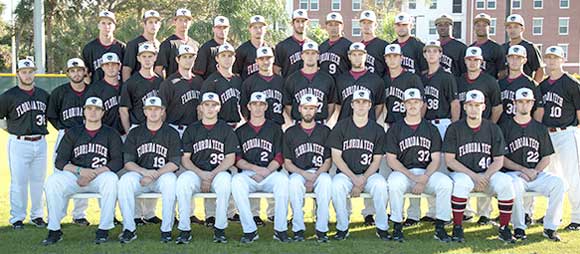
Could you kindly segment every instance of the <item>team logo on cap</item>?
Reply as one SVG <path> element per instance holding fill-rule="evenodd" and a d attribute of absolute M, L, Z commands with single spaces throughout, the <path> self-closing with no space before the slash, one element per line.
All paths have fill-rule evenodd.
<path fill-rule="evenodd" d="M 30 62 L 29 61 L 25 61 L 24 64 L 26 66 L 30 66 Z"/>
<path fill-rule="evenodd" d="M 357 44 L 356 44 L 354 45 L 353 46 L 354 49 L 358 49 L 361 47 Z"/>
<path fill-rule="evenodd" d="M 225 48 L 223 49 L 229 49 L 229 46 L 227 45 L 222 46 Z"/>
<path fill-rule="evenodd" d="M 269 53 L 268 52 L 268 51 L 265 47 L 263 50 L 262 48 L 262 53 L 265 54 Z"/>
<path fill-rule="evenodd" d="M 255 22 L 256 21 L 259 21 L 260 19 L 260 18 L 256 16 L 257 17 L 254 17 Z"/>
<path fill-rule="evenodd" d="M 148 13 L 150 14 L 148 15 L 154 16 L 156 14 L 152 11 Z"/>
<path fill-rule="evenodd" d="M 473 99 L 477 98 L 477 94 L 475 93 L 471 93 L 471 98 Z"/>
<path fill-rule="evenodd" d="M 404 18 L 404 16 L 400 15 L 402 16 L 398 16 L 398 19 L 402 21 Z"/>
<path fill-rule="evenodd" d="M 222 18 L 219 18 L 218 20 L 219 22 L 223 22 L 226 21 Z"/>
<path fill-rule="evenodd" d="M 188 47 L 184 47 L 183 50 L 187 52 L 189 52 L 190 48 Z"/>
<path fill-rule="evenodd" d="M 313 97 L 311 96 L 307 96 L 306 95 L 305 100 L 309 102 L 312 101 Z"/>
<path fill-rule="evenodd" d="M 480 18 L 484 18 L 486 16 L 484 14 L 480 14 L 479 16 Z"/>
<path fill-rule="evenodd" d="M 335 19 L 337 17 L 336 14 L 331 14 L 330 18 L 331 17 L 333 19 Z"/>
<path fill-rule="evenodd" d="M 181 14 L 184 15 L 186 14 L 186 10 L 181 10 Z"/>
<path fill-rule="evenodd" d="M 75 61 L 71 63 L 71 65 L 76 66 L 80 65 L 79 64 L 79 63 Z"/>
<path fill-rule="evenodd" d="M 550 50 L 551 52 L 555 52 L 556 50 L 556 48 L 551 48 Z"/>
<path fill-rule="evenodd" d="M 97 102 L 97 99 L 95 98 L 94 98 L 90 101 L 94 104 L 98 103 Z"/>
<path fill-rule="evenodd" d="M 113 56 L 111 55 L 107 55 L 107 59 L 109 60 L 113 60 Z"/>
<path fill-rule="evenodd" d="M 365 11 L 364 16 L 369 17 L 370 16 L 370 12 L 366 12 Z"/>
<path fill-rule="evenodd" d="M 476 49 L 472 49 L 471 52 L 472 54 L 476 54 L 477 52 L 477 50 Z"/>
<path fill-rule="evenodd" d="M 213 94 L 209 94 L 206 96 L 210 99 L 213 99 L 214 95 Z"/>
<path fill-rule="evenodd" d="M 390 49 L 391 51 L 395 51 L 395 47 L 393 46 L 391 46 Z"/>
<path fill-rule="evenodd" d="M 516 47 L 514 48 L 513 49 L 514 52 L 519 52 L 520 49 Z"/>
<path fill-rule="evenodd" d="M 516 19 L 515 15 L 514 17 L 513 15 L 510 19 L 511 21 L 515 21 Z"/>
<path fill-rule="evenodd" d="M 149 49 L 149 45 L 146 44 L 144 45 L 143 46 L 144 49 Z"/>
<path fill-rule="evenodd" d="M 104 13 L 103 11 L 103 16 L 108 16 L 111 14 L 109 12 L 105 11 Z"/>
<path fill-rule="evenodd" d="M 364 91 L 360 91 L 359 94 L 360 97 L 364 97 L 365 96 L 365 92 Z"/>
<path fill-rule="evenodd" d="M 523 91 L 522 94 L 523 97 L 527 97 L 528 96 L 528 92 L 527 91 Z"/>
<path fill-rule="evenodd" d="M 256 96 L 255 94 L 256 99 L 261 100 L 262 99 L 262 95 L 261 94 L 257 94 Z"/>
<path fill-rule="evenodd" d="M 409 96 L 414 97 L 415 95 L 415 91 L 410 91 L 409 94 Z"/>
<path fill-rule="evenodd" d="M 299 15 L 303 15 L 303 11 L 300 10 L 296 13 Z"/>
<path fill-rule="evenodd" d="M 308 48 L 312 48 L 315 46 L 311 43 L 310 43 L 308 44 L 307 45 Z"/>
<path fill-rule="evenodd" d="M 156 103 L 156 99 L 155 98 L 151 98 L 150 101 L 152 103 Z"/>

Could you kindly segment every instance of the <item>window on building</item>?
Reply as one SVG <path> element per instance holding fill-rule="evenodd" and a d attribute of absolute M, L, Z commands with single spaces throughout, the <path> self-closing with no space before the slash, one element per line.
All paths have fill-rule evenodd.
<path fill-rule="evenodd" d="M 341 0 L 332 0 L 331 5 L 332 12 L 333 11 L 340 11 L 341 9 Z"/>
<path fill-rule="evenodd" d="M 462 22 L 459 22 L 457 21 L 453 23 L 453 37 L 457 39 L 461 39 L 462 37 Z"/>
<path fill-rule="evenodd" d="M 361 36 L 361 31 L 360 24 L 359 20 L 352 20 L 352 36 L 358 37 Z"/>
<path fill-rule="evenodd" d="M 484 9 L 485 7 L 485 1 L 483 0 L 476 0 L 476 9 Z"/>
<path fill-rule="evenodd" d="M 434 20 L 430 20 L 429 23 L 429 33 L 430 35 L 434 35 L 437 34 L 436 28 Z"/>
<path fill-rule="evenodd" d="M 430 9 L 437 9 L 437 0 L 431 0 L 431 2 L 429 8 Z"/>
<path fill-rule="evenodd" d="M 543 18 L 533 18 L 532 31 L 533 35 L 542 35 L 543 31 Z"/>
<path fill-rule="evenodd" d="M 512 9 L 521 9 L 522 4 L 522 0 L 512 0 Z"/>
<path fill-rule="evenodd" d="M 564 53 L 564 56 L 567 60 L 568 52 L 568 44 L 558 44 L 558 46 L 559 46 L 563 49 Z"/>
<path fill-rule="evenodd" d="M 543 7 L 543 0 L 533 0 L 533 8 L 536 9 L 542 9 Z"/>
<path fill-rule="evenodd" d="M 569 17 L 560 17 L 559 20 L 559 34 L 562 35 L 568 35 L 569 31 Z"/>
<path fill-rule="evenodd" d="M 497 18 L 491 18 L 491 21 L 489 33 L 491 35 L 496 35 Z"/>
<path fill-rule="evenodd" d="M 304 10 L 308 9 L 308 0 L 300 0 L 299 3 L 299 8 L 302 9 L 306 9 Z"/>
<path fill-rule="evenodd" d="M 462 0 L 453 0 L 452 12 L 455 13 L 462 13 Z"/>
<path fill-rule="evenodd" d="M 319 19 L 310 19 L 309 22 L 309 27 L 311 28 L 315 28 L 319 27 Z"/>
<path fill-rule="evenodd" d="M 415 0 L 409 0 L 408 3 L 408 8 L 411 9 L 416 9 L 417 5 L 417 1 Z"/>
<path fill-rule="evenodd" d="M 310 10 L 319 10 L 319 0 L 310 0 Z"/>
<path fill-rule="evenodd" d="M 559 3 L 560 8 L 563 9 L 568 9 L 570 4 L 570 1 L 568 0 L 560 0 Z"/>
<path fill-rule="evenodd" d="M 375 0 L 375 5 L 378 6 L 383 6 L 385 4 L 385 0 Z"/>
<path fill-rule="evenodd" d="M 360 11 L 362 8 L 362 0 L 352 0 L 352 10 L 355 11 Z"/>
<path fill-rule="evenodd" d="M 487 0 L 487 9 L 494 10 L 496 9 L 496 2 L 497 4 L 496 0 Z"/>

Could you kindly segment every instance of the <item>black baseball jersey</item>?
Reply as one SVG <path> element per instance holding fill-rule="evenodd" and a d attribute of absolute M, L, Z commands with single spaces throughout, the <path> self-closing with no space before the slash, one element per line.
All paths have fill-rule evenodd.
<path fill-rule="evenodd" d="M 349 71 L 351 67 L 350 62 L 348 58 L 348 52 L 349 48 L 352 43 L 351 41 L 344 37 L 340 37 L 339 39 L 335 41 L 325 40 L 319 47 L 320 54 L 319 59 L 320 70 L 329 74 L 334 78 L 338 77 L 340 75 Z"/>
<path fill-rule="evenodd" d="M 7 125 L 7 129 L 10 134 L 19 136 L 24 135 L 44 135 L 48 134 L 46 119 L 47 107 L 49 103 L 49 94 L 41 88 L 35 86 L 30 94 L 26 91 L 22 90 L 16 85 L 0 95 L 0 119 L 6 119 Z"/>
<path fill-rule="evenodd" d="M 501 104 L 500 93 L 500 89 L 496 79 L 490 75 L 482 71 L 478 77 L 474 80 L 470 80 L 466 73 L 464 76 L 457 79 L 458 96 L 461 104 L 461 118 L 466 116 L 463 106 L 467 92 L 471 90 L 478 90 L 482 92 L 485 97 L 485 101 L 486 107 L 482 115 L 482 117 L 486 119 L 490 119 L 492 111 L 492 108 Z"/>
<path fill-rule="evenodd" d="M 222 163 L 226 155 L 240 153 L 240 148 L 237 137 L 232 128 L 223 121 L 219 120 L 215 125 L 210 126 L 206 126 L 199 121 L 188 127 L 183 134 L 183 152 L 191 154 L 190 159 L 195 166 L 205 171 L 212 171 Z"/>
<path fill-rule="evenodd" d="M 236 50 L 236 59 L 232 69 L 234 73 L 238 73 L 243 81 L 253 74 L 259 71 L 258 63 L 257 65 L 256 60 L 257 55 L 256 54 L 257 48 L 252 44 L 250 39 L 239 46 Z M 269 46 L 265 42 L 265 44 L 261 46 Z"/>
<path fill-rule="evenodd" d="M 400 44 L 402 56 L 402 67 L 406 69 L 407 71 L 421 75 L 422 72 L 428 69 L 428 65 L 424 57 L 423 53 L 424 43 L 415 37 L 411 36 L 404 42 L 399 42 L 396 38 L 392 43 Z"/>
<path fill-rule="evenodd" d="M 143 35 L 139 35 L 139 36 L 132 40 L 128 42 L 126 46 L 124 55 L 122 59 L 123 65 L 131 68 L 131 75 L 133 75 L 140 70 L 141 66 L 137 59 L 138 50 L 141 45 L 145 43 L 152 43 L 158 50 L 160 46 L 160 42 L 156 39 L 152 42 L 147 40 Z"/>
<path fill-rule="evenodd" d="M 160 85 L 163 80 L 160 76 L 153 76 L 150 78 L 145 78 L 138 72 L 127 80 L 123 86 L 121 97 L 120 106 L 129 108 L 130 122 L 132 124 L 139 124 L 144 123 L 146 119 L 143 111 L 143 107 L 146 99 L 150 97 L 158 96 L 159 89 Z"/>
<path fill-rule="evenodd" d="M 82 53 L 82 57 L 88 71 L 91 75 L 91 84 L 104 78 L 104 73 L 101 68 L 102 60 L 102 56 L 106 53 L 116 53 L 120 60 L 124 59 L 125 47 L 125 43 L 115 40 L 109 45 L 103 45 L 98 38 L 91 41 L 84 46 Z"/>
<path fill-rule="evenodd" d="M 284 99 L 284 105 L 292 105 L 291 118 L 295 120 L 301 120 L 301 115 L 298 109 L 302 96 L 309 94 L 314 95 L 318 100 L 318 109 L 314 119 L 317 121 L 327 120 L 329 114 L 328 109 L 328 104 L 335 104 L 337 99 L 335 88 L 335 82 L 333 78 L 325 72 L 317 71 L 311 81 L 300 71 L 296 71 L 287 78 L 284 86 L 285 90 Z"/>
<path fill-rule="evenodd" d="M 330 147 L 327 146 L 327 139 L 331 131 L 326 125 L 316 124 L 315 127 L 307 132 L 300 124 L 296 124 L 285 131 L 284 135 L 283 154 L 285 159 L 291 160 L 294 165 L 302 170 L 317 169 L 321 167 L 325 161 L 331 157 Z"/>
<path fill-rule="evenodd" d="M 217 70 L 217 63 L 214 57 L 217 55 L 218 49 L 220 45 L 213 38 L 202 45 L 199 50 L 193 68 L 194 73 L 201 76 L 205 79 L 211 74 Z"/>
<path fill-rule="evenodd" d="M 454 76 L 459 77 L 468 71 L 467 70 L 464 59 L 467 47 L 464 43 L 458 40 L 452 38 L 448 41 L 441 41 L 440 44 L 442 48 L 443 52 L 440 61 L 441 66 L 447 71 L 452 73 Z"/>
<path fill-rule="evenodd" d="M 427 106 L 427 110 L 425 114 L 425 119 L 429 120 L 442 119 L 451 119 L 451 102 L 458 99 L 457 85 L 455 76 L 444 69 L 441 65 L 436 72 L 432 74 L 425 73 L 422 77 L 422 81 L 425 88 L 424 93 L 425 102 Z"/>
<path fill-rule="evenodd" d="M 526 49 L 527 57 L 527 61 L 523 67 L 523 71 L 526 75 L 531 77 L 537 69 L 541 67 L 543 63 L 542 64 L 541 54 L 536 46 L 532 43 L 526 40 L 522 40 L 518 45 L 522 46 Z M 510 47 L 511 46 L 509 42 L 507 42 L 502 45 L 505 55 L 507 56 Z M 507 61 L 506 65 L 507 67 Z"/>
<path fill-rule="evenodd" d="M 493 162 L 493 158 L 505 155 L 506 151 L 503 135 L 499 126 L 484 118 L 479 127 L 474 129 L 468 126 L 466 118 L 460 120 L 451 124 L 448 128 L 446 132 L 443 144 L 443 152 L 454 154 L 456 159 L 464 166 L 477 173 L 482 173 L 486 171 L 489 165 Z"/>
<path fill-rule="evenodd" d="M 580 109 L 580 83 L 572 76 L 566 73 L 557 80 L 553 81 L 548 78 L 541 82 L 540 87 L 545 111 L 542 122 L 546 127 L 561 127 L 578 126 L 578 120 L 576 112 Z"/>
<path fill-rule="evenodd" d="M 527 76 L 522 74 L 518 78 L 514 79 L 510 79 L 507 77 L 503 79 L 498 81 L 500 87 L 501 93 L 501 99 L 503 107 L 503 111 L 500 118 L 500 122 L 509 119 L 513 118 L 515 114 L 515 94 L 518 89 L 523 88 L 528 88 L 532 90 L 534 94 L 535 101 L 534 106 L 534 110 L 538 107 L 542 107 L 542 102 L 540 90 L 535 81 Z"/>
<path fill-rule="evenodd" d="M 102 125 L 100 129 L 94 132 L 88 131 L 83 124 L 71 128 L 65 133 L 58 147 L 57 157 L 55 163 L 55 167 L 60 170 L 63 170 L 64 166 L 70 163 L 78 167 L 95 169 L 106 166 L 111 171 L 116 173 L 123 168 L 123 155 L 122 150 L 123 144 L 120 136 L 118 132 L 109 126 Z"/>
<path fill-rule="evenodd" d="M 200 76 L 193 75 L 191 79 L 186 79 L 178 72 L 172 74 L 165 80 L 161 84 L 159 88 L 159 96 L 166 107 L 166 123 L 177 125 L 184 125 L 186 126 L 198 121 L 197 108 L 201 99 L 201 94 L 200 92 L 203 80 Z"/>
<path fill-rule="evenodd" d="M 240 76 L 235 74 L 229 79 L 224 77 L 220 72 L 216 71 L 207 78 L 203 83 L 201 89 L 201 95 L 207 92 L 213 92 L 219 95 L 221 104 L 221 108 L 218 117 L 223 120 L 229 123 L 237 123 L 241 121 L 240 112 L 240 102 L 242 82 L 243 82 Z"/>
<path fill-rule="evenodd" d="M 140 125 L 130 130 L 127 136 L 127 138 L 123 147 L 124 163 L 133 162 L 143 168 L 151 170 L 157 170 L 163 167 L 168 163 L 173 163 L 179 168 L 181 157 L 181 140 L 178 132 L 164 122 L 159 130 L 153 131 L 149 130 L 146 124 Z"/>
<path fill-rule="evenodd" d="M 199 43 L 191 38 L 186 41 L 184 41 L 179 37 L 177 35 L 173 34 L 162 42 L 160 46 L 155 66 L 160 66 L 164 67 L 166 76 L 169 76 L 174 73 L 178 71 L 178 65 L 176 59 L 180 45 L 188 45 L 197 48 L 199 45 Z"/>
<path fill-rule="evenodd" d="M 296 71 L 301 69 L 303 66 L 303 61 L 301 57 L 302 46 L 305 41 L 300 41 L 296 40 L 292 35 L 286 39 L 282 41 L 277 44 L 274 51 L 275 57 L 275 64 L 281 68 L 281 75 L 285 78 Z"/>
<path fill-rule="evenodd" d="M 475 41 L 471 46 L 476 46 L 481 48 L 484 61 L 482 62 L 481 69 L 496 79 L 498 79 L 498 73 L 506 69 L 506 55 L 501 45 L 494 41 L 489 39 L 481 45 L 477 45 Z"/>
<path fill-rule="evenodd" d="M 380 77 L 383 77 L 385 75 L 387 68 L 384 57 L 385 48 L 389 43 L 377 37 L 376 37 L 369 42 L 361 41 L 365 46 L 367 52 L 367 56 L 366 60 L 365 65 L 370 72 L 376 74 Z"/>
<path fill-rule="evenodd" d="M 404 70 L 400 75 L 394 78 L 391 78 L 390 74 L 387 72 L 384 78 L 385 90 L 385 105 L 387 109 L 387 115 L 385 122 L 389 124 L 393 124 L 399 120 L 404 118 L 406 111 L 404 105 L 404 94 L 405 90 L 412 88 L 416 88 L 420 91 L 424 91 L 424 87 L 422 82 L 419 76 L 411 72 Z"/>
<path fill-rule="evenodd" d="M 277 156 L 282 156 L 283 133 L 280 126 L 272 121 L 266 120 L 262 126 L 258 127 L 252 126 L 250 122 L 247 122 L 235 130 L 239 143 L 241 149 L 237 155 L 237 157 L 243 159 L 252 164 L 263 167 L 267 167 Z"/>
<path fill-rule="evenodd" d="M 336 79 L 337 100 L 336 103 L 341 106 L 341 110 L 338 119 L 339 120 L 345 119 L 353 115 L 353 111 L 351 105 L 353 93 L 358 90 L 364 90 L 369 91 L 373 106 L 369 112 L 369 119 L 376 120 L 375 111 L 375 106 L 383 104 L 385 100 L 385 92 L 383 80 L 376 74 L 366 70 L 365 73 L 357 79 L 349 72 L 343 74 Z"/>
<path fill-rule="evenodd" d="M 81 92 L 75 92 L 69 82 L 58 87 L 51 92 L 51 99 L 49 102 L 46 114 L 49 122 L 57 129 L 67 129 L 84 123 L 83 108 L 85 103 L 87 87 Z"/>
<path fill-rule="evenodd" d="M 123 85 L 122 85 L 120 80 L 117 86 L 113 86 L 103 79 L 89 86 L 86 95 L 87 98 L 92 97 L 99 97 L 103 102 L 105 113 L 102 119 L 102 123 L 111 127 L 115 129 L 122 135 L 126 134 L 120 120 L 119 107 L 121 99 L 121 93 Z"/>
<path fill-rule="evenodd" d="M 382 155 L 385 135 L 384 129 L 374 121 L 369 119 L 366 125 L 362 127 L 357 127 L 351 116 L 338 122 L 332 130 L 327 141 L 329 147 L 342 151 L 342 158 L 353 173 L 359 175 L 364 174 L 373 161 L 373 155 Z M 336 172 L 340 171 L 338 168 Z"/>
<path fill-rule="evenodd" d="M 283 109 L 284 79 L 280 76 L 275 74 L 270 77 L 264 77 L 258 73 L 256 73 L 245 80 L 242 84 L 240 103 L 241 111 L 244 116 L 249 120 L 250 113 L 247 107 L 252 93 L 257 92 L 262 92 L 267 96 L 268 107 L 265 113 L 266 118 L 280 125 L 284 124 Z"/>
<path fill-rule="evenodd" d="M 408 169 L 417 168 L 426 169 L 431 162 L 431 153 L 440 152 L 442 140 L 438 130 L 434 125 L 424 119 L 417 125 L 411 126 L 402 119 L 390 126 L 386 134 L 384 149 L 385 147 L 385 153 L 388 153 L 396 155 L 398 160 Z"/>
<path fill-rule="evenodd" d="M 506 144 L 507 154 L 504 156 L 517 164 L 527 168 L 535 168 L 541 159 L 554 153 L 552 142 L 547 129 L 545 126 L 533 119 L 528 124 L 522 125 L 517 123 L 512 119 L 503 122 L 500 126 L 502 130 Z M 513 171 L 504 167 L 502 170 L 504 172 Z"/>

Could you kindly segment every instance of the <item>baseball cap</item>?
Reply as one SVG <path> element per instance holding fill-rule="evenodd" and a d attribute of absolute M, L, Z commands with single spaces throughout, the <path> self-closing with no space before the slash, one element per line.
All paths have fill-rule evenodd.
<path fill-rule="evenodd" d="M 266 95 L 262 92 L 255 92 L 251 94 L 249 103 L 256 102 L 260 102 L 267 103 L 266 99 L 267 99 Z"/>
<path fill-rule="evenodd" d="M 485 97 L 483 93 L 481 91 L 477 90 L 471 90 L 467 92 L 466 95 L 465 103 L 470 102 L 484 103 L 485 101 Z"/>
<path fill-rule="evenodd" d="M 545 56 L 549 55 L 553 55 L 561 58 L 565 58 L 564 51 L 562 47 L 558 46 L 551 46 L 547 48 L 545 52 Z"/>
<path fill-rule="evenodd" d="M 441 14 L 438 18 L 435 19 L 435 25 L 446 22 L 450 24 L 453 24 L 453 19 L 451 15 L 447 14 L 443 13 L 445 14 Z"/>
<path fill-rule="evenodd" d="M 196 55 L 198 51 L 197 47 L 193 47 L 189 45 L 180 45 L 178 51 L 178 57 L 182 55 L 189 54 Z"/>
<path fill-rule="evenodd" d="M 144 104 L 144 108 L 151 107 L 159 107 L 164 108 L 161 98 L 154 96 L 146 99 Z"/>
<path fill-rule="evenodd" d="M 230 52 L 234 53 L 235 52 L 235 48 L 230 44 L 226 42 L 225 43 L 219 46 L 218 49 L 217 55 L 218 55 L 224 52 Z"/>
<path fill-rule="evenodd" d="M 366 53 L 365 45 L 363 43 L 359 42 L 354 42 L 356 43 L 352 43 L 349 47 L 348 53 L 349 53 L 353 51 L 360 51 Z"/>
<path fill-rule="evenodd" d="M 86 68 L 86 67 L 83 60 L 79 58 L 72 58 L 67 61 L 67 67 L 66 69 L 67 71 L 72 68 Z"/>
<path fill-rule="evenodd" d="M 477 58 L 483 60 L 483 58 L 481 48 L 477 47 L 470 47 L 466 49 L 466 53 L 464 58 Z"/>
<path fill-rule="evenodd" d="M 117 23 L 116 21 L 115 14 L 113 12 L 106 10 L 99 12 L 99 20 L 105 18 L 111 20 L 112 22 L 116 24 Z"/>
<path fill-rule="evenodd" d="M 440 50 L 442 50 L 442 48 L 439 41 L 435 40 L 432 40 L 428 41 L 425 45 L 423 49 L 424 51 L 429 48 L 436 48 Z"/>
<path fill-rule="evenodd" d="M 104 109 L 103 102 L 100 98 L 96 97 L 90 97 L 88 98 L 87 98 L 83 107 L 84 108 L 88 107 L 89 106 L 93 106 L 98 107 L 102 109 Z"/>
<path fill-rule="evenodd" d="M 155 54 L 157 54 L 157 50 L 155 46 L 152 44 L 147 42 L 142 44 L 141 44 L 138 49 L 138 54 L 136 55 L 141 55 L 143 53 L 147 52 Z"/>
<path fill-rule="evenodd" d="M 522 16 L 518 14 L 512 14 L 506 18 L 505 26 L 509 26 L 508 25 L 513 23 L 518 24 L 522 26 L 526 25 L 525 24 L 524 20 Z"/>
<path fill-rule="evenodd" d="M 384 50 L 384 54 L 385 56 L 387 55 L 394 54 L 401 55 L 401 48 L 399 44 L 389 44 L 391 45 L 387 45 Z"/>
<path fill-rule="evenodd" d="M 154 10 L 147 10 L 143 15 L 143 20 L 146 21 L 147 19 L 154 18 L 158 20 L 161 20 L 161 16 L 160 16 L 159 12 L 158 12 Z"/>
<path fill-rule="evenodd" d="M 206 102 L 211 101 L 219 103 L 221 103 L 219 96 L 219 95 L 213 92 L 207 92 L 202 95 L 202 103 Z"/>
<path fill-rule="evenodd" d="M 366 100 L 371 101 L 370 97 L 370 93 L 368 91 L 364 90 L 358 90 L 353 93 L 353 97 L 352 101 L 359 100 Z"/>
<path fill-rule="evenodd" d="M 298 10 L 294 10 L 292 14 L 292 20 L 299 19 L 304 19 L 308 20 L 309 19 L 308 16 L 307 11 L 303 9 L 296 9 Z"/>
<path fill-rule="evenodd" d="M 332 12 L 328 14 L 327 13 L 326 19 L 326 23 L 333 21 L 340 22 L 338 23 L 343 23 L 343 18 L 341 14 L 337 12 Z"/>
<path fill-rule="evenodd" d="M 404 91 L 404 101 L 410 100 L 412 99 L 423 100 L 420 90 L 416 88 L 409 88 Z"/>
<path fill-rule="evenodd" d="M 401 12 L 395 16 L 395 24 L 409 24 L 413 23 L 412 21 L 412 17 L 410 14 L 403 12 Z"/>
<path fill-rule="evenodd" d="M 229 19 L 226 17 L 222 16 L 218 16 L 214 18 L 213 26 L 215 27 L 218 26 L 224 26 L 229 27 L 230 25 Z"/>
<path fill-rule="evenodd" d="M 377 20 L 375 12 L 370 10 L 366 10 L 360 13 L 359 21 L 368 20 L 374 22 L 378 21 Z"/>
<path fill-rule="evenodd" d="M 271 48 L 267 46 L 263 46 L 263 47 L 258 48 L 256 52 L 257 55 L 256 58 L 269 57 L 274 57 L 274 56 L 273 52 Z"/>
<path fill-rule="evenodd" d="M 532 90 L 528 88 L 524 87 L 517 90 L 515 96 L 515 100 L 533 100 L 535 101 L 534 95 Z"/>
<path fill-rule="evenodd" d="M 307 42 L 303 44 L 302 49 L 303 53 L 305 51 L 314 51 L 318 52 L 319 51 L 317 42 L 312 41 L 307 41 Z"/>
<path fill-rule="evenodd" d="M 192 18 L 193 20 L 190 10 L 183 8 L 181 8 L 176 10 L 175 17 L 185 17 L 191 20 Z"/>
<path fill-rule="evenodd" d="M 300 99 L 300 106 L 318 106 L 318 101 L 317 97 L 312 94 L 304 94 Z"/>
<path fill-rule="evenodd" d="M 481 13 L 477 15 L 476 16 L 473 21 L 474 24 L 480 21 L 484 21 L 485 22 L 489 25 L 491 24 L 491 16 L 485 13 Z"/>
<path fill-rule="evenodd" d="M 117 54 L 112 52 L 107 53 L 103 54 L 102 59 L 102 64 L 111 63 L 115 63 L 119 64 L 121 63 Z"/>
<path fill-rule="evenodd" d="M 257 23 L 262 23 L 263 25 L 267 25 L 266 21 L 264 17 L 260 15 L 255 15 L 250 18 L 249 26 L 250 25 Z"/>
<path fill-rule="evenodd" d="M 509 48 L 507 56 L 513 55 L 517 55 L 523 57 L 527 57 L 527 53 L 525 48 L 523 46 L 519 45 L 514 45 Z"/>
<path fill-rule="evenodd" d="M 33 61 L 27 58 L 26 59 L 22 59 L 18 61 L 17 70 L 26 69 L 31 69 L 36 70 L 36 69 L 35 65 Z"/>

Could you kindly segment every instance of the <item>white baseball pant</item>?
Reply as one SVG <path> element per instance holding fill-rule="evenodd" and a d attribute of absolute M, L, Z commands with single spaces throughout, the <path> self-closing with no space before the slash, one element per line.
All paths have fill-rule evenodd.
<path fill-rule="evenodd" d="M 491 177 L 486 189 L 483 192 L 490 195 L 497 195 L 497 200 L 510 200 L 515 198 L 515 192 L 513 186 L 511 177 L 504 173 L 500 172 L 495 172 Z M 458 172 L 453 172 L 449 174 L 454 183 L 452 195 L 459 198 L 468 198 L 470 193 L 474 190 L 475 184 L 471 178 L 467 174 Z"/>
<path fill-rule="evenodd" d="M 148 219 L 152 218 L 156 216 L 155 212 L 156 212 L 157 199 L 138 199 L 135 208 L 135 217 L 138 218 L 143 218 Z M 132 124 L 129 130 L 130 130 L 140 125 Z M 125 134 L 123 137 L 123 142 L 125 142 L 126 136 Z M 192 214 L 193 216 L 193 211 Z"/>
<path fill-rule="evenodd" d="M 321 173 L 314 182 L 314 191 L 316 198 L 316 222 L 315 229 L 320 232 L 328 232 L 329 208 L 331 198 L 332 184 L 332 179 L 328 173 Z M 305 230 L 303 205 L 304 207 L 304 196 L 306 192 L 306 188 L 305 186 L 306 180 L 301 174 L 294 173 L 289 176 L 289 197 L 293 213 L 292 229 L 295 233 L 301 230 Z M 311 169 L 307 172 L 316 173 L 316 169 Z"/>

